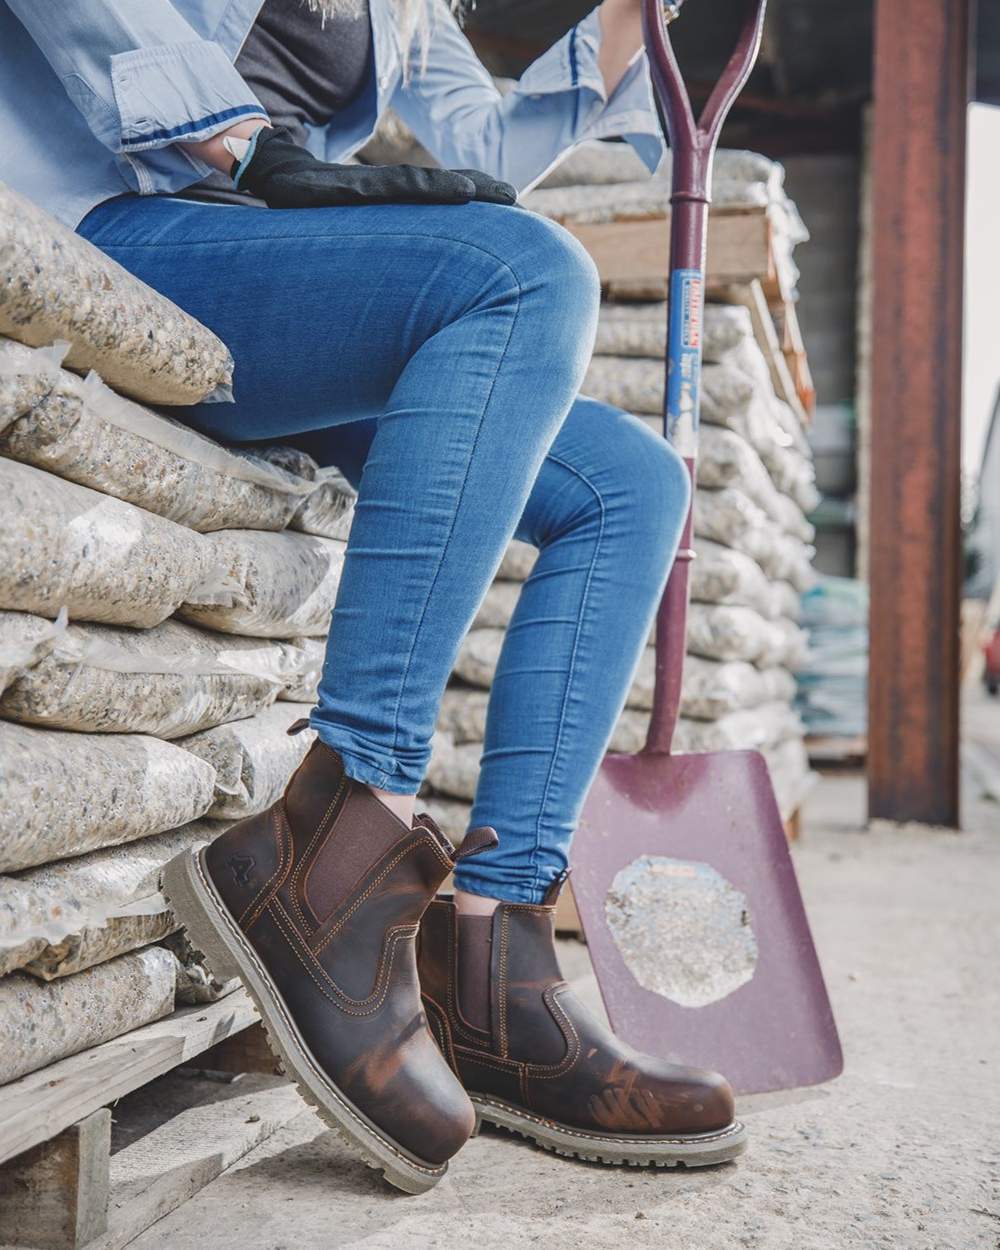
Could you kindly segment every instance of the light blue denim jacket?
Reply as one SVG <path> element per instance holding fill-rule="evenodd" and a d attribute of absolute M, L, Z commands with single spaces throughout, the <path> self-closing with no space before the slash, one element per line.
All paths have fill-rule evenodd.
<path fill-rule="evenodd" d="M 128 191 L 150 194 L 180 191 L 211 171 L 177 144 L 206 138 L 239 120 L 266 116 L 233 64 L 262 4 L 257 0 L 0 0 L 0 178 L 73 227 L 95 204 Z M 524 189 L 536 181 L 576 143 L 587 138 L 625 136 L 651 169 L 662 152 L 644 57 L 635 60 L 609 100 L 597 64 L 601 27 L 596 9 L 528 68 L 513 91 L 502 98 L 442 0 L 435 0 L 435 23 L 425 67 L 414 50 L 411 72 L 405 76 L 392 0 L 371 0 L 374 47 L 373 78 L 356 102 L 327 125 L 310 130 L 308 145 L 317 156 L 341 162 L 367 142 L 382 111 L 391 105 L 444 166 L 481 168 Z"/>

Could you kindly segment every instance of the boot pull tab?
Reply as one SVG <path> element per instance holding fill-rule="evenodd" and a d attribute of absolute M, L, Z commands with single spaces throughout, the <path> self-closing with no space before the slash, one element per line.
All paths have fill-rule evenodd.
<path fill-rule="evenodd" d="M 286 732 L 288 736 L 294 736 L 311 726 L 308 718 L 299 718 L 288 728 Z"/>
<path fill-rule="evenodd" d="M 483 826 L 472 829 L 468 832 L 453 857 L 456 863 L 470 857 L 481 853 L 499 845 L 499 837 L 495 829 L 489 826 Z"/>
<path fill-rule="evenodd" d="M 571 873 L 571 869 L 567 868 L 562 871 L 553 881 L 547 889 L 542 901 L 542 906 L 554 906 L 556 903 Z"/>

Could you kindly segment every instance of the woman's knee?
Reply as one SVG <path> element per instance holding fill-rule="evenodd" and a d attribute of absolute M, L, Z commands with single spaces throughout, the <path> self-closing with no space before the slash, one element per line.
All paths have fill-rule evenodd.
<path fill-rule="evenodd" d="M 515 275 L 522 298 L 542 300 L 568 320 L 574 320 L 587 326 L 595 325 L 600 301 L 600 278 L 592 258 L 575 237 L 562 227 L 534 213 L 521 210 L 509 210 L 497 245 L 503 246 L 511 268 Z"/>
<path fill-rule="evenodd" d="M 613 410 L 608 430 L 609 470 L 614 480 L 607 497 L 613 501 L 618 528 L 632 542 L 637 556 L 641 550 L 647 550 L 654 562 L 671 557 L 687 514 L 691 493 L 690 475 L 684 461 L 667 441 L 639 419 L 623 412 Z"/>

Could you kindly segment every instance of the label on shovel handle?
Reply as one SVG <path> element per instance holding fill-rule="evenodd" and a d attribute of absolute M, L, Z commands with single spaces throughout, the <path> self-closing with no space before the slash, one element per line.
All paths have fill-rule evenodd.
<path fill-rule="evenodd" d="M 696 269 L 678 269 L 673 271 L 670 285 L 666 409 L 666 434 L 673 447 L 682 457 L 692 458 L 696 455 L 700 405 L 700 377 L 702 352 L 703 300 L 703 271 Z"/>

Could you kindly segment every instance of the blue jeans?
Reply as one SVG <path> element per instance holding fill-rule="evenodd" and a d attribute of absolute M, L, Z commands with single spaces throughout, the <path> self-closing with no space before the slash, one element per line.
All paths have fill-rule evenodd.
<path fill-rule="evenodd" d="M 666 443 L 631 416 L 577 395 L 594 337 L 599 290 L 591 260 L 565 230 L 523 210 L 475 203 L 463 206 L 383 206 L 281 211 L 128 196 L 95 207 L 78 229 L 96 245 L 209 326 L 228 344 L 236 360 L 235 403 L 171 409 L 171 415 L 222 441 L 293 441 L 325 464 L 338 464 L 360 491 L 312 724 L 356 779 L 396 793 L 414 793 L 424 777 L 440 699 L 461 643 L 514 534 L 541 549 L 510 624 L 491 693 L 483 763 L 472 821 L 497 827 L 501 847 L 462 863 L 455 883 L 465 891 L 536 903 L 565 864 L 578 813 L 625 699 L 678 543 L 689 490 L 685 468 Z"/>

